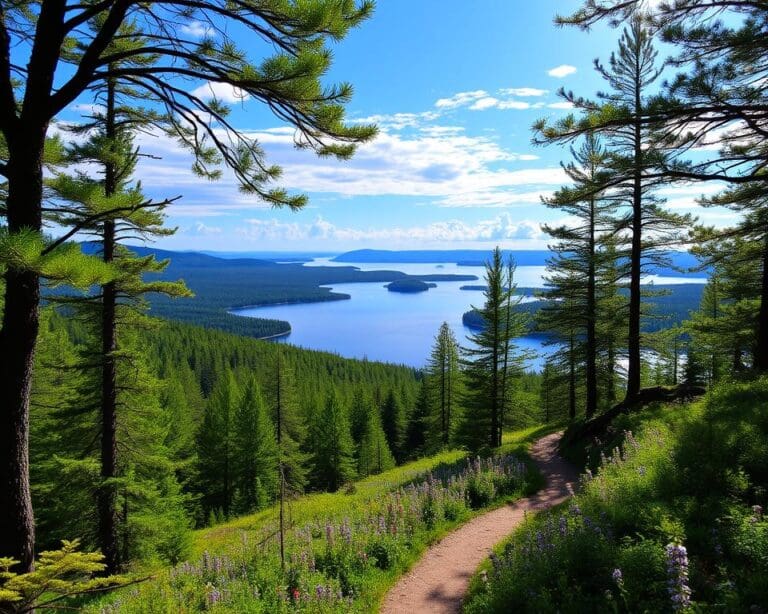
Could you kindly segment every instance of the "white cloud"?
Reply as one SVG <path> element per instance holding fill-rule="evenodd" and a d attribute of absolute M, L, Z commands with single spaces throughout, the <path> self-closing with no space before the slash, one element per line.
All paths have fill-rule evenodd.
<path fill-rule="evenodd" d="M 488 96 L 487 92 L 483 90 L 476 90 L 474 91 L 460 92 L 448 98 L 443 98 L 436 101 L 435 106 L 441 109 L 450 109 L 468 105 L 480 99 Z"/>
<path fill-rule="evenodd" d="M 187 24 L 181 25 L 181 32 L 195 38 L 204 38 L 213 34 L 213 28 L 208 24 L 195 20 L 193 20 Z"/>
<path fill-rule="evenodd" d="M 495 107 L 499 106 L 499 100 L 495 98 L 491 97 L 485 97 L 479 99 L 470 106 L 470 110 L 484 110 Z"/>
<path fill-rule="evenodd" d="M 205 100 L 213 99 L 214 98 L 222 102 L 231 103 L 243 102 L 249 99 L 249 95 L 242 90 L 225 83 L 215 82 L 210 82 L 194 89 L 191 93 L 192 95 Z"/>
<path fill-rule="evenodd" d="M 559 102 L 548 104 L 547 107 L 553 109 L 569 110 L 574 108 L 574 106 L 571 102 L 565 101 L 561 101 L 563 102 Z"/>
<path fill-rule="evenodd" d="M 203 236 L 218 234 L 222 234 L 222 228 L 215 226 L 211 226 L 207 225 L 200 221 L 198 221 L 191 227 L 185 228 L 180 231 L 185 234 Z"/>
<path fill-rule="evenodd" d="M 522 101 L 510 100 L 500 101 L 498 105 L 498 109 L 507 109 L 524 110 L 529 109 L 533 106 L 530 103 Z"/>
<path fill-rule="evenodd" d="M 552 77 L 561 78 L 568 76 L 578 71 L 575 66 L 564 64 L 551 69 L 550 69 L 547 74 Z"/>
<path fill-rule="evenodd" d="M 506 88 L 499 90 L 500 94 L 508 96 L 525 97 L 540 97 L 545 96 L 548 92 L 548 90 L 544 89 L 525 87 L 521 88 Z"/>
<path fill-rule="evenodd" d="M 490 242 L 515 241 L 528 242 L 545 240 L 539 222 L 532 220 L 516 220 L 508 213 L 504 213 L 494 218 L 473 223 L 468 223 L 461 220 L 452 220 L 437 222 L 422 226 L 366 229 L 337 226 L 318 215 L 311 223 L 281 222 L 275 219 L 248 219 L 245 226 L 237 228 L 236 233 L 240 236 L 252 241 L 280 241 L 307 240 L 337 242 L 361 242 L 386 241 L 394 243 L 413 243 L 426 244 L 460 242 Z"/>

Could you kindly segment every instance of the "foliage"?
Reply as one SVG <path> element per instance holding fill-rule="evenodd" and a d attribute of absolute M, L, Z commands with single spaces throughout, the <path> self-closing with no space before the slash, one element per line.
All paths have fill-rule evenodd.
<path fill-rule="evenodd" d="M 42 552 L 38 558 L 34 571 L 19 574 L 11 570 L 18 561 L 8 558 L 0 558 L 0 612 L 17 613 L 32 612 L 36 610 L 62 608 L 79 596 L 106 591 L 129 583 L 129 579 L 121 576 L 94 577 L 104 571 L 103 557 L 100 553 L 82 552 L 78 550 L 79 542 L 64 540 L 60 550 Z"/>
<path fill-rule="evenodd" d="M 768 401 L 768 379 L 751 382 L 719 384 L 702 403 L 684 407 L 663 407 L 645 416 L 627 417 L 621 426 L 639 431 L 636 436 L 626 429 L 618 439 L 603 442 L 594 452 L 600 455 L 595 472 L 587 468 L 579 492 L 565 510 L 551 512 L 528 523 L 512 537 L 499 556 L 495 557 L 487 583 L 477 582 L 467 612 L 504 612 L 513 607 L 532 612 L 629 611 L 671 612 L 710 607 L 742 612 L 766 602 L 768 595 L 768 524 L 763 513 L 768 483 L 765 445 L 768 423 L 762 409 Z"/>

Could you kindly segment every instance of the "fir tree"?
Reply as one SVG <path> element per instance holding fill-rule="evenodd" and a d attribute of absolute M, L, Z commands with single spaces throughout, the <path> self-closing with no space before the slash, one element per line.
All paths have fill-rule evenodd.
<path fill-rule="evenodd" d="M 511 260 L 505 265 L 500 249 L 496 247 L 491 262 L 486 263 L 486 276 L 485 305 L 480 309 L 476 308 L 484 323 L 483 330 L 469 336 L 470 346 L 464 348 L 465 362 L 466 400 L 461 428 L 460 441 L 472 451 L 486 446 L 497 447 L 501 445 L 503 428 L 514 376 L 521 369 L 524 358 L 515 348 L 514 339 L 524 334 L 526 330 L 526 317 L 516 309 L 522 299 L 515 297 L 514 264 Z"/>
<path fill-rule="evenodd" d="M 239 394 L 237 385 L 231 371 L 222 372 L 207 403 L 197 435 L 197 467 L 196 488 L 200 494 L 203 507 L 203 512 L 207 515 L 221 513 L 225 519 L 231 513 L 234 494 L 234 470 L 233 421 L 239 402 Z"/>
<path fill-rule="evenodd" d="M 403 445 L 405 438 L 407 421 L 404 409 L 400 399 L 394 390 L 390 390 L 385 399 L 381 409 L 381 420 L 388 444 L 398 463 L 403 461 L 404 455 Z"/>
<path fill-rule="evenodd" d="M 258 383 L 254 377 L 249 377 L 235 413 L 232 429 L 232 444 L 234 468 L 233 484 L 236 491 L 236 508 L 239 513 L 247 513 L 264 506 L 276 496 L 278 484 L 279 449 L 275 434 L 275 427 L 270 418 Z"/>
<path fill-rule="evenodd" d="M 318 413 L 314 424 L 312 442 L 313 446 L 312 469 L 313 483 L 316 487 L 333 491 L 338 490 L 341 486 L 355 477 L 354 444 L 351 437 L 347 416 L 335 392 L 331 392 L 328 397 L 322 409 Z"/>
<path fill-rule="evenodd" d="M 362 477 L 382 472 L 395 466 L 395 460 L 391 452 L 382 426 L 380 412 L 369 403 L 364 430 L 358 448 L 358 475 Z"/>
<path fill-rule="evenodd" d="M 458 344 L 448 323 L 444 322 L 441 326 L 435 340 L 426 371 L 426 380 L 428 387 L 432 417 L 432 427 L 429 431 L 439 443 L 438 447 L 447 446 L 452 442 L 456 426 L 459 419 L 458 403 L 461 393 Z"/>
<path fill-rule="evenodd" d="M 426 379 L 422 379 L 421 385 L 417 399 L 414 408 L 409 417 L 406 433 L 404 448 L 407 452 L 408 458 L 417 458 L 422 455 L 432 451 L 429 445 L 430 440 L 434 441 L 434 437 L 432 437 L 432 426 L 433 426 L 430 403 L 430 398 L 428 385 Z"/>

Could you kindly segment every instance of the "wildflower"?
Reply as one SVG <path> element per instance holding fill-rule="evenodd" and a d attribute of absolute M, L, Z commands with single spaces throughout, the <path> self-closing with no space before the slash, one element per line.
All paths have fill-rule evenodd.
<path fill-rule="evenodd" d="M 291 592 L 291 594 L 293 601 L 299 601 L 301 597 L 301 594 L 298 588 L 293 588 Z"/>
<path fill-rule="evenodd" d="M 763 513 L 763 509 L 762 506 L 758 505 L 753 505 L 752 509 L 754 516 L 757 520 L 762 520 Z"/>
<path fill-rule="evenodd" d="M 619 587 L 623 586 L 623 575 L 620 569 L 619 568 L 615 568 L 612 573 L 612 578 L 615 584 Z"/>
<path fill-rule="evenodd" d="M 646 475 L 647 471 L 645 466 L 639 466 L 637 470 L 639 475 L 644 477 Z"/>
<path fill-rule="evenodd" d="M 673 610 L 677 612 L 686 610 L 690 605 L 691 588 L 688 585 L 688 562 L 687 549 L 681 544 L 675 543 L 671 543 L 666 546 L 667 569 L 668 581 L 668 591 L 672 604 Z"/>

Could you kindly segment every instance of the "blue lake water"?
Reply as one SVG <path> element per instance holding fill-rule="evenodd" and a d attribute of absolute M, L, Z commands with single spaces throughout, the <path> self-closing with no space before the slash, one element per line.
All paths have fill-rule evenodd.
<path fill-rule="evenodd" d="M 462 325 L 462 315 L 474 305 L 482 304 L 483 292 L 460 290 L 461 285 L 482 285 L 483 268 L 477 267 L 463 267 L 452 264 L 392 264 L 367 263 L 352 265 L 364 270 L 396 270 L 411 274 L 449 274 L 476 275 L 479 281 L 440 282 L 428 291 L 414 294 L 390 292 L 383 283 L 347 283 L 330 286 L 334 291 L 350 295 L 350 300 L 278 305 L 240 309 L 232 312 L 240 315 L 289 321 L 292 331 L 280 341 L 306 348 L 333 352 L 345 357 L 381 361 L 419 367 L 425 366 L 436 333 L 442 322 L 449 322 L 460 344 L 467 344 L 467 336 L 472 331 Z M 517 268 L 516 280 L 519 287 L 542 288 L 543 265 Z M 538 356 L 529 361 L 528 368 L 539 370 L 549 349 L 535 336 L 517 340 L 518 348 L 536 351 Z M 339 264 L 322 257 L 305 266 L 351 266 L 347 263 Z M 655 278 L 655 283 L 677 283 L 699 281 L 688 278 Z"/>

